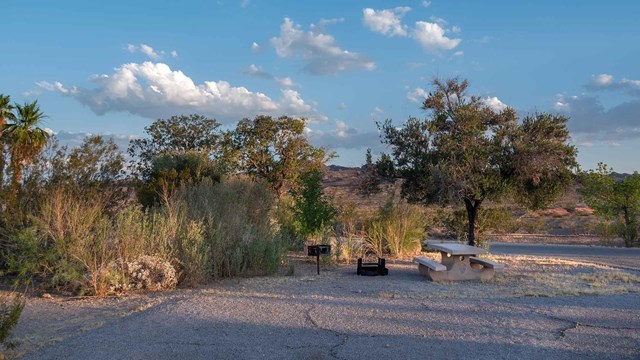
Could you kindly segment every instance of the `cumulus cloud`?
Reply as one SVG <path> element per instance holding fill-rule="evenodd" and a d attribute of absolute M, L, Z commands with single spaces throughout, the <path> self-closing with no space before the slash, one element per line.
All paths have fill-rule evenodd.
<path fill-rule="evenodd" d="M 415 103 L 422 104 L 427 96 L 428 96 L 428 92 L 425 90 L 419 87 L 418 87 L 413 90 L 407 93 L 406 96 L 409 101 Z"/>
<path fill-rule="evenodd" d="M 290 77 L 278 78 L 277 77 L 273 79 L 282 87 L 289 88 L 290 88 L 294 86 L 295 85 L 293 81 Z"/>
<path fill-rule="evenodd" d="M 595 91 L 602 91 L 606 90 L 611 91 L 622 91 L 635 96 L 640 96 L 640 80 L 634 80 L 623 78 L 617 82 L 613 75 L 607 74 L 600 74 L 598 75 L 594 75 L 591 79 L 585 86 L 587 89 Z"/>
<path fill-rule="evenodd" d="M 508 106 L 496 97 L 486 97 L 482 99 L 485 105 L 487 106 L 492 110 L 496 112 L 499 112 L 507 108 Z"/>
<path fill-rule="evenodd" d="M 260 46 L 257 42 L 253 42 L 251 46 L 251 48 L 252 52 L 256 53 L 260 51 Z"/>
<path fill-rule="evenodd" d="M 271 39 L 271 44 L 275 49 L 278 56 L 282 58 L 301 59 L 304 63 L 304 71 L 316 75 L 333 75 L 340 72 L 362 70 L 373 70 L 375 66 L 374 62 L 368 59 L 365 55 L 355 52 L 344 50 L 338 46 L 334 37 L 327 34 L 318 27 L 313 27 L 308 31 L 304 31 L 289 18 L 285 18 L 280 30 L 280 35 Z"/>
<path fill-rule="evenodd" d="M 428 52 L 436 52 L 440 50 L 450 50 L 458 46 L 461 41 L 459 38 L 449 38 L 445 35 L 445 31 L 441 26 L 436 23 L 432 23 L 421 21 L 417 21 L 413 34 L 414 39 Z"/>
<path fill-rule="evenodd" d="M 557 111 L 568 116 L 570 120 L 568 124 L 570 129 L 577 139 L 584 141 L 618 141 L 628 139 L 640 139 L 640 99 L 625 102 L 607 109 L 602 105 L 597 97 L 588 95 L 574 96 L 557 95 L 553 108 Z"/>
<path fill-rule="evenodd" d="M 134 53 L 139 52 L 145 55 L 153 60 L 158 60 L 164 57 L 166 51 L 157 50 L 150 46 L 146 44 L 135 45 L 131 44 L 127 44 L 126 48 L 130 53 Z M 178 58 L 178 54 L 176 50 L 172 50 L 169 54 L 174 58 Z"/>
<path fill-rule="evenodd" d="M 286 89 L 282 90 L 280 100 L 276 101 L 265 94 L 258 92 L 253 92 L 242 86 L 235 87 L 225 81 L 205 81 L 199 85 L 181 71 L 172 69 L 168 65 L 161 63 L 145 62 L 124 64 L 109 75 L 92 76 L 88 79 L 94 84 L 93 88 L 74 87 L 67 88 L 58 82 L 54 83 L 42 82 L 38 84 L 41 88 L 70 96 L 88 107 L 99 116 L 109 112 L 127 112 L 148 118 L 168 117 L 175 114 L 195 112 L 214 117 L 223 122 L 233 122 L 245 117 L 252 117 L 258 114 L 285 115 L 305 117 L 312 121 L 326 121 L 326 117 L 304 101 L 298 92 Z"/>
<path fill-rule="evenodd" d="M 407 26 L 401 23 L 401 19 L 405 13 L 406 13 L 412 9 L 409 7 L 397 7 L 393 9 L 375 10 L 371 8 L 367 8 L 363 9 L 363 23 L 370 29 L 375 32 L 377 32 L 390 37 L 397 36 L 407 36 Z"/>
<path fill-rule="evenodd" d="M 462 40 L 458 38 L 450 38 L 445 35 L 447 31 L 455 34 L 461 32 L 460 27 L 455 26 L 450 30 L 444 29 L 448 21 L 434 16 L 429 17 L 432 22 L 421 21 L 417 21 L 413 29 L 409 30 L 407 26 L 403 24 L 401 20 L 404 14 L 412 9 L 408 7 L 397 7 L 393 9 L 376 10 L 368 8 L 363 9 L 363 23 L 371 30 L 382 34 L 388 36 L 410 37 L 417 41 L 426 51 L 433 53 L 443 50 L 450 50 L 459 45 Z"/>
<path fill-rule="evenodd" d="M 309 128 L 304 130 L 310 142 L 316 146 L 323 146 L 332 149 L 361 149 L 371 147 L 375 147 L 380 144 L 379 136 L 377 131 L 364 131 L 350 127 L 343 121 L 337 120 L 333 129 L 327 131 L 323 130 L 313 130 Z"/>
<path fill-rule="evenodd" d="M 262 70 L 260 66 L 253 64 L 251 64 L 244 72 L 248 74 L 253 77 L 270 80 L 273 79 L 273 75 L 270 74 Z"/>

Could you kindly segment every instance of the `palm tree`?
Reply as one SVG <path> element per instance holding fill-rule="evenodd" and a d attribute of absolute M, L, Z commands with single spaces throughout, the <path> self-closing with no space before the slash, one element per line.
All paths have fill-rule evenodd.
<path fill-rule="evenodd" d="M 10 102 L 10 96 L 8 95 L 0 94 L 0 190 L 4 182 L 4 178 L 5 158 L 5 147 L 6 143 L 4 138 L 2 135 L 4 128 L 7 123 L 7 120 L 14 120 L 15 118 L 13 111 L 14 107 Z"/>
<path fill-rule="evenodd" d="M 25 103 L 23 106 L 16 104 L 16 116 L 12 123 L 7 124 L 3 131 L 3 135 L 9 143 L 9 151 L 11 156 L 12 178 L 14 192 L 18 192 L 22 181 L 23 167 L 31 161 L 45 146 L 50 135 L 44 130 L 39 127 L 41 120 L 46 117 L 41 111 L 36 100 L 31 103 Z"/>

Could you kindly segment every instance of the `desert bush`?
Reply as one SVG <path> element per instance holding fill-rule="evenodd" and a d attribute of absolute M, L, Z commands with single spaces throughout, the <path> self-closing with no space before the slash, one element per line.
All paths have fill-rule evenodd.
<path fill-rule="evenodd" d="M 169 261 L 163 259 L 157 256 L 143 255 L 135 261 L 126 264 L 127 269 L 126 274 L 131 287 L 137 289 L 144 289 L 154 291 L 170 289 L 175 288 L 177 281 L 176 271 Z"/>
<path fill-rule="evenodd" d="M 2 345 L 6 348 L 12 348 L 14 344 L 6 340 L 10 334 L 11 329 L 15 327 L 17 324 L 24 308 L 25 302 L 23 298 L 19 295 L 14 295 L 12 299 L 6 298 L 0 299 L 0 345 Z"/>
<path fill-rule="evenodd" d="M 272 223 L 272 212 L 275 201 L 274 195 L 265 184 L 240 178 L 231 178 L 218 183 L 206 181 L 183 188 L 181 196 L 185 204 L 188 218 L 202 221 L 204 228 L 204 235 L 210 249 L 211 275 L 216 278 L 240 275 L 267 274 L 275 272 L 279 267 L 281 255 L 284 249 L 282 238 L 277 234 Z"/>
<path fill-rule="evenodd" d="M 382 257 L 384 253 L 388 253 L 393 256 L 401 256 L 417 252 L 421 249 L 421 243 L 425 235 L 425 222 L 423 210 L 418 206 L 394 202 L 393 198 L 389 198 L 384 206 L 380 208 L 379 212 L 376 218 L 372 219 L 366 227 L 366 241 L 369 247 L 377 256 Z"/>

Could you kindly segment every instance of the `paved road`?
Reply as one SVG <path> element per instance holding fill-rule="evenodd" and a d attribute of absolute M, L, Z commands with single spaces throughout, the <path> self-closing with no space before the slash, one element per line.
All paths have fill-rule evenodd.
<path fill-rule="evenodd" d="M 505 287 L 480 283 L 458 284 L 435 284 L 425 281 L 412 265 L 396 264 L 388 277 L 356 277 L 351 267 L 325 271 L 319 276 L 313 275 L 315 266 L 299 267 L 294 277 L 273 277 L 231 280 L 195 290 L 181 290 L 161 296 L 154 305 L 128 316 L 107 320 L 98 327 L 93 326 L 25 355 L 24 359 L 355 359 L 367 358 L 398 359 L 448 358 L 501 359 L 640 359 L 640 294 L 572 297 L 510 297 Z M 551 247 L 536 245 L 494 245 L 493 251 L 515 252 L 554 251 Z M 589 248 L 555 247 L 556 253 L 579 255 L 584 251 L 591 255 Z M 479 296 L 468 296 L 466 291 L 474 287 L 483 289 Z M 611 255 L 627 249 L 595 249 Z"/>
<path fill-rule="evenodd" d="M 640 294 L 596 297 L 482 299 L 381 299 L 357 295 L 335 296 L 271 296 L 239 292 L 220 294 L 203 292 L 180 298 L 174 298 L 146 311 L 108 323 L 104 326 L 27 355 L 25 359 L 336 359 L 378 358 L 383 359 L 461 359 L 465 358 L 484 359 L 640 359 Z"/>
<path fill-rule="evenodd" d="M 640 260 L 640 248 L 622 248 L 594 246 L 568 245 L 552 245 L 530 244 L 496 243 L 491 243 L 491 252 L 495 254 L 510 254 L 533 255 L 549 255 L 572 256 L 592 256 L 615 257 L 636 257 Z"/>

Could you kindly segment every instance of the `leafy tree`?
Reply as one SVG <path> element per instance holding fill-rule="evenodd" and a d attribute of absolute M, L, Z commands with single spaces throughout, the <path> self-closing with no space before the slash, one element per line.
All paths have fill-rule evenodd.
<path fill-rule="evenodd" d="M 238 171 L 246 173 L 255 178 L 261 178 L 267 181 L 272 189 L 280 196 L 290 189 L 294 189 L 300 184 L 301 174 L 321 170 L 326 161 L 333 157 L 334 153 L 328 153 L 325 148 L 310 145 L 304 131 L 306 120 L 291 118 L 285 116 L 275 119 L 270 116 L 261 115 L 253 119 L 244 119 L 239 122 L 235 130 L 227 133 L 226 137 L 224 158 L 228 162 L 236 164 Z"/>
<path fill-rule="evenodd" d="M 4 173 L 5 165 L 6 157 L 5 159 L 6 149 L 5 151 L 6 144 L 5 139 L 3 135 L 3 131 L 7 123 L 7 120 L 13 121 L 15 118 L 13 111 L 15 107 L 10 102 L 10 96 L 2 94 L 0 94 L 0 189 L 4 183 Z"/>
<path fill-rule="evenodd" d="M 426 97 L 422 107 L 430 116 L 426 119 L 409 118 L 403 127 L 397 127 L 389 120 L 378 124 L 384 142 L 392 147 L 393 166 L 385 165 L 380 168 L 391 172 L 394 177 L 402 179 L 402 196 L 415 203 L 463 203 L 467 212 L 468 224 L 468 241 L 470 245 L 476 245 L 476 226 L 479 208 L 486 199 L 497 200 L 508 194 L 520 203 L 531 208 L 538 208 L 544 206 L 554 199 L 571 179 L 571 169 L 576 166 L 576 149 L 568 144 L 569 134 L 566 125 L 567 117 L 540 113 L 525 117 L 520 124 L 512 107 L 497 112 L 488 107 L 481 97 L 467 95 L 468 81 L 455 78 L 444 81 L 433 80 L 434 90 Z"/>
<path fill-rule="evenodd" d="M 137 188 L 137 193 L 139 201 L 146 206 L 151 206 L 156 205 L 162 200 L 167 200 L 182 185 L 188 183 L 197 183 L 202 181 L 208 179 L 215 183 L 219 182 L 221 178 L 219 168 L 215 162 L 211 160 L 205 152 L 189 151 L 183 153 L 170 153 L 157 156 L 153 161 L 147 181 Z"/>
<path fill-rule="evenodd" d="M 23 167 L 31 161 L 46 145 L 50 135 L 44 130 L 39 127 L 41 121 L 46 117 L 41 111 L 36 101 L 22 105 L 16 105 L 16 115 L 12 122 L 7 124 L 3 131 L 3 135 L 9 143 L 9 151 L 11 159 L 11 165 L 13 190 L 16 194 L 19 190 L 22 181 Z"/>
<path fill-rule="evenodd" d="M 144 129 L 148 137 L 131 141 L 128 151 L 132 158 L 136 159 L 133 170 L 144 178 L 149 178 L 155 158 L 161 155 L 174 154 L 184 154 L 192 151 L 204 153 L 208 156 L 213 156 L 217 155 L 221 138 L 220 125 L 215 119 L 210 119 L 201 115 L 193 114 L 189 115 L 172 116 L 168 119 L 159 119 Z"/>
<path fill-rule="evenodd" d="M 619 234 L 623 237 L 626 246 L 630 247 L 639 245 L 638 238 L 638 216 L 640 216 L 640 174 L 636 171 L 630 176 L 617 180 L 613 175 L 613 170 L 603 163 L 599 163 L 597 169 L 581 173 L 580 180 L 582 187 L 580 191 L 584 198 L 586 203 L 598 213 L 618 222 L 620 226 Z"/>
<path fill-rule="evenodd" d="M 301 236 L 305 237 L 317 233 L 325 225 L 329 225 L 337 214 L 337 210 L 330 202 L 323 198 L 322 175 L 321 171 L 313 171 L 303 175 L 300 188 L 292 193 L 295 199 L 294 214 L 294 220 L 297 224 L 298 232 Z"/>
<path fill-rule="evenodd" d="M 124 156 L 119 150 L 117 144 L 110 138 L 105 140 L 102 136 L 94 135 L 85 138 L 80 146 L 69 150 L 68 146 L 64 146 L 58 149 L 50 160 L 51 166 L 51 175 L 48 181 L 52 185 L 67 185 L 72 184 L 81 188 L 96 187 L 107 187 L 113 185 L 123 178 L 125 161 Z"/>

